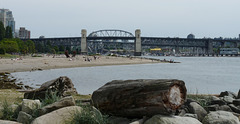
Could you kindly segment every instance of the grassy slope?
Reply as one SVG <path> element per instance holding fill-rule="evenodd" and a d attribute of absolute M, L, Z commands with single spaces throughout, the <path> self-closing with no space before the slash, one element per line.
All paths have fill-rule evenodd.
<path fill-rule="evenodd" d="M 8 103 L 13 104 L 13 103 L 17 104 L 21 103 L 24 95 L 24 93 L 16 91 L 17 90 L 11 89 L 0 89 L 0 104 L 2 104 L 2 102 L 6 99 Z"/>

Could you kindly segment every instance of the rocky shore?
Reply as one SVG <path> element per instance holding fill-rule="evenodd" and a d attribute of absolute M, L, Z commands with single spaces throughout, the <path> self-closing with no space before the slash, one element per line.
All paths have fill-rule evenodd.
<path fill-rule="evenodd" d="M 24 123 L 41 124 L 64 123 L 70 123 L 81 122 L 95 124 L 240 124 L 239 120 L 240 118 L 240 90 L 238 94 L 228 91 L 221 92 L 219 95 L 211 95 L 187 94 L 185 83 L 180 80 L 163 79 L 145 80 L 136 80 L 114 81 L 108 83 L 94 92 L 91 98 L 87 97 L 80 99 L 76 98 L 77 93 L 71 81 L 68 77 L 61 77 L 44 83 L 40 88 L 24 93 L 24 97 L 19 104 L 15 104 L 7 106 L 1 108 L 1 112 L 5 112 L 1 117 L 0 123 Z M 16 114 L 11 114 L 11 112 L 6 112 L 7 108 Z M 132 113 L 136 113 L 134 117 Z M 8 121 L 3 120 L 8 118 Z"/>
<path fill-rule="evenodd" d="M 0 89 L 10 89 L 25 90 L 32 90 L 33 88 L 27 85 L 24 85 L 21 81 L 20 83 L 16 83 L 16 81 L 17 79 L 12 76 L 9 72 L 0 72 Z"/>

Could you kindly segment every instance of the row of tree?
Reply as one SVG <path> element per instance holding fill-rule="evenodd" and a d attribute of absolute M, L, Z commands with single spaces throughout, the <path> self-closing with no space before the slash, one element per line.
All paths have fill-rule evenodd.
<path fill-rule="evenodd" d="M 5 29 L 3 24 L 0 20 L 0 54 L 11 53 L 9 54 L 14 53 L 18 53 L 23 54 L 34 53 L 35 51 L 35 46 L 34 42 L 30 40 L 24 41 L 21 40 L 17 38 L 13 38 L 12 30 L 11 27 L 7 26 Z"/>
<path fill-rule="evenodd" d="M 35 51 L 35 46 L 34 42 L 30 40 L 24 41 L 21 40 L 17 38 L 7 39 L 6 38 L 0 41 L 0 54 L 11 53 L 9 54 L 16 53 L 25 54 L 34 53 Z"/>
<path fill-rule="evenodd" d="M 58 54 L 62 54 L 66 51 L 70 52 L 68 53 L 70 54 L 74 54 L 74 51 L 78 53 L 80 52 L 80 48 L 72 48 L 69 46 L 66 47 L 62 45 L 58 46 L 53 45 L 49 42 L 51 41 L 48 41 L 44 43 L 40 42 L 35 44 L 36 48 L 35 46 L 36 52 L 41 53 L 45 53 Z"/>
<path fill-rule="evenodd" d="M 12 30 L 10 26 L 7 26 L 5 30 L 3 23 L 0 21 L 0 41 L 4 39 L 5 38 L 13 38 L 13 35 Z"/>

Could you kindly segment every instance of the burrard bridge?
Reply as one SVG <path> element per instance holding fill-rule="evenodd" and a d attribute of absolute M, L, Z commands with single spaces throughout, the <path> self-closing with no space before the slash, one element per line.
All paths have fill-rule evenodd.
<path fill-rule="evenodd" d="M 96 52 L 94 53 L 105 51 L 112 49 L 118 50 L 121 49 L 130 50 L 134 51 L 134 55 L 140 56 L 144 49 L 161 47 L 159 48 L 171 48 L 175 50 L 175 53 L 181 53 L 185 48 L 191 49 L 191 54 L 213 54 L 213 48 L 226 47 L 226 46 L 235 48 L 240 45 L 240 40 L 227 40 L 205 39 L 196 39 L 178 38 L 174 38 L 152 37 L 141 37 L 141 30 L 136 30 L 134 35 L 129 32 L 121 30 L 101 30 L 93 32 L 88 35 L 87 36 L 87 32 L 84 28 L 81 33 L 81 37 L 72 37 L 50 38 L 39 38 L 31 39 L 35 44 L 38 43 L 45 44 L 49 42 L 54 46 L 65 46 L 76 47 L 80 50 L 82 54 L 86 54 L 89 52 Z"/>

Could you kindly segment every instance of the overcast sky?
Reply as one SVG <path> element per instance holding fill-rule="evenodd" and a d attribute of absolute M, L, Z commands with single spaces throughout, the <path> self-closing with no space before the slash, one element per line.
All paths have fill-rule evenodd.
<path fill-rule="evenodd" d="M 128 31 L 134 33 L 136 29 L 141 29 L 142 36 L 173 37 L 180 37 L 185 38 L 188 34 L 193 33 L 197 38 L 208 37 L 237 37 L 240 33 L 240 0 L 0 0 L 0 8 L 10 9 L 13 13 L 16 23 L 16 28 L 25 27 L 31 31 L 31 37 L 38 37 L 42 35 L 46 37 L 63 37 L 74 36 L 79 37 L 81 33 L 81 29 L 87 29 L 88 34 L 94 31 L 105 29 L 119 29 Z"/>

